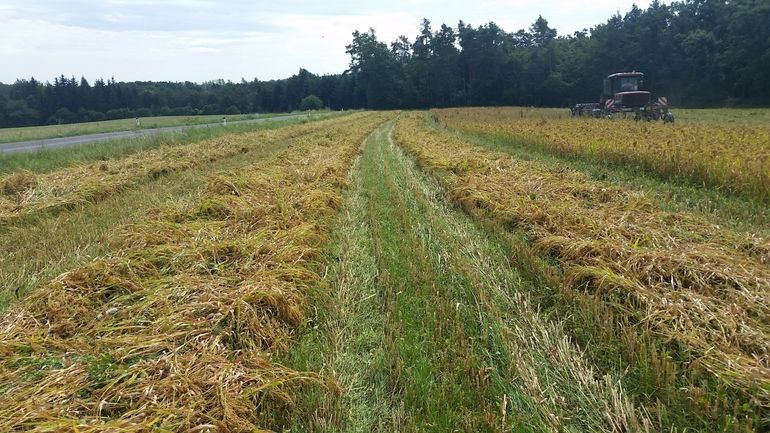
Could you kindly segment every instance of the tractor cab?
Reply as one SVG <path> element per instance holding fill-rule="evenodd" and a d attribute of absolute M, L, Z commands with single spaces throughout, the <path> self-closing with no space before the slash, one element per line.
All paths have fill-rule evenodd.
<path fill-rule="evenodd" d="M 600 101 L 608 108 L 613 108 L 613 111 L 622 111 L 627 112 L 636 111 L 641 107 L 648 105 L 650 101 L 650 92 L 645 90 L 644 83 L 644 74 L 640 72 L 624 72 L 609 75 L 604 81 L 602 94 Z"/>

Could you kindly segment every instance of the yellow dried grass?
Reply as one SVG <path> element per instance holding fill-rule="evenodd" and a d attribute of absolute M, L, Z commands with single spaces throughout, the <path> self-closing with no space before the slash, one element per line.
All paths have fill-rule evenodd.
<path fill-rule="evenodd" d="M 678 124 L 674 126 L 657 123 L 622 121 L 612 121 L 578 118 L 556 118 L 548 112 L 527 111 L 526 116 L 522 108 L 498 108 L 445 109 L 433 111 L 440 123 L 462 131 L 508 140 L 562 155 L 596 158 L 608 163 L 642 167 L 661 176 L 683 179 L 736 194 L 741 194 L 770 204 L 770 129 L 766 126 L 727 126 L 704 124 Z"/>
<path fill-rule="evenodd" d="M 744 391 L 757 405 L 770 408 L 770 240 L 738 233 L 686 214 L 663 212 L 641 193 L 594 181 L 582 174 L 559 168 L 550 168 L 537 162 L 519 160 L 503 153 L 487 151 L 451 135 L 428 129 L 419 114 L 401 120 L 395 132 L 396 141 L 414 156 L 421 166 L 436 174 L 455 202 L 477 217 L 522 230 L 529 235 L 540 250 L 557 258 L 563 267 L 567 284 L 599 293 L 622 314 L 631 315 L 636 323 L 667 340 L 679 343 L 691 356 L 691 365 L 707 370 L 733 388 Z"/>
<path fill-rule="evenodd" d="M 354 115 L 269 130 L 230 135 L 180 146 L 164 147 L 110 160 L 77 165 L 37 175 L 24 171 L 14 173 L 0 180 L 0 226 L 11 224 L 21 216 L 73 208 L 81 205 L 100 201 L 140 182 L 159 178 L 174 172 L 187 170 L 205 163 L 236 156 L 267 144 L 290 139 L 337 125 L 353 123 L 361 114 Z"/>
<path fill-rule="evenodd" d="M 291 404 L 298 386 L 309 383 L 325 386 L 317 376 L 291 370 L 272 361 L 272 353 L 288 349 L 296 328 L 306 322 L 306 288 L 318 279 L 320 252 L 339 202 L 340 188 L 361 142 L 368 133 L 390 116 L 384 113 L 358 116 L 354 123 L 328 125 L 325 131 L 296 136 L 289 150 L 238 172 L 216 173 L 201 194 L 199 204 L 183 209 L 171 207 L 149 212 L 147 218 L 123 229 L 121 248 L 114 254 L 67 272 L 31 294 L 0 319 L 0 431 L 211 431 L 226 432 L 259 431 L 272 416 L 270 412 Z M 225 205 L 222 212 L 208 212 L 214 202 Z"/>

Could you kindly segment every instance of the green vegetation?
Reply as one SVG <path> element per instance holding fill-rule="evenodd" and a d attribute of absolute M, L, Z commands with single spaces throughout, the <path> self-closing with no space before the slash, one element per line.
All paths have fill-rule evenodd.
<path fill-rule="evenodd" d="M 222 122 L 222 115 L 202 115 L 200 116 L 162 116 L 139 118 L 139 126 L 135 118 L 79 123 L 42 126 L 7 128 L 0 129 L 0 143 L 5 143 L 82 135 L 100 133 L 159 128 L 164 127 L 209 124 L 217 124 Z M 280 116 L 285 114 L 260 114 L 228 115 L 228 121 L 250 120 Z"/>
<path fill-rule="evenodd" d="M 315 95 L 312 94 L 302 99 L 300 103 L 300 110 L 306 111 L 311 110 L 319 110 L 323 108 L 323 103 L 321 99 Z"/>
<path fill-rule="evenodd" d="M 278 120 L 269 120 L 257 123 L 230 124 L 226 129 L 217 127 L 207 128 L 192 128 L 181 131 L 155 134 L 149 136 L 105 141 L 62 148 L 48 149 L 39 151 L 8 154 L 0 154 L 0 175 L 19 170 L 28 170 L 34 172 L 45 172 L 73 164 L 78 164 L 122 157 L 137 152 L 154 149 L 164 146 L 175 146 L 227 135 L 274 128 L 339 116 L 344 113 L 318 113 L 294 118 Z"/>
<path fill-rule="evenodd" d="M 765 296 L 770 276 L 767 271 L 767 240 L 754 234 L 734 232 L 685 213 L 660 212 L 640 191 L 627 190 L 556 165 L 543 164 L 534 154 L 519 158 L 473 146 L 458 135 L 428 127 L 415 115 L 396 131 L 397 139 L 448 192 L 453 202 L 495 232 L 523 239 L 510 245 L 515 266 L 536 281 L 533 296 L 566 326 L 598 371 L 622 377 L 623 388 L 647 409 L 660 431 L 751 431 L 766 424 L 764 410 L 768 398 L 764 354 L 768 349 L 763 334 L 768 333 Z M 736 288 L 747 296 L 736 297 Z M 743 324 L 734 328 L 736 319 Z"/>
<path fill-rule="evenodd" d="M 314 121 L 287 121 L 252 130 L 233 128 L 201 140 L 78 162 L 73 159 L 47 171 L 18 170 L 0 181 L 0 363 L 0 430 L 146 431 L 419 432 L 692 432 L 744 433 L 768 430 L 769 271 L 768 212 L 743 196 L 730 196 L 717 188 L 640 169 L 634 161 L 655 152 L 627 151 L 627 164 L 610 164 L 502 133 L 532 126 L 530 136 L 569 127 L 582 132 L 564 146 L 610 128 L 619 137 L 652 126 L 619 120 L 568 119 L 564 110 L 507 109 L 435 110 L 430 112 L 326 114 Z M 753 111 L 731 111 L 735 117 L 710 126 L 687 120 L 654 132 L 674 131 L 680 146 L 702 128 L 733 128 L 737 124 L 761 133 L 763 126 L 742 119 Z M 706 150 L 721 136 L 700 134 L 699 145 Z M 702 154 L 716 164 L 720 149 Z"/>

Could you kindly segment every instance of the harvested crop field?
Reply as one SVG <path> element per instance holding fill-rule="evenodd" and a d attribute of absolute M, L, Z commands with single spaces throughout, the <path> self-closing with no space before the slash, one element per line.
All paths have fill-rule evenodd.
<path fill-rule="evenodd" d="M 569 119 L 554 111 L 513 108 L 475 108 L 406 112 L 364 112 L 165 147 L 45 171 L 19 170 L 0 178 L 0 285 L 0 430 L 46 432 L 168 431 L 469 432 L 748 432 L 770 430 L 770 237 L 767 227 L 769 128 L 689 122 L 665 125 L 619 120 Z"/>

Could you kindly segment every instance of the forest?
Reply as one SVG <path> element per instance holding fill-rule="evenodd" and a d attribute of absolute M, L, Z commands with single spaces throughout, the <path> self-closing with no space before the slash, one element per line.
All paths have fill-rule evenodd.
<path fill-rule="evenodd" d="M 509 32 L 492 22 L 477 26 L 461 21 L 454 27 L 423 20 L 415 37 L 402 36 L 390 43 L 378 39 L 375 29 L 353 32 L 351 43 L 345 48 L 351 59 L 349 69 L 339 74 L 317 75 L 305 69 L 288 78 L 279 80 L 187 82 L 118 82 L 114 78 L 89 81 L 83 78 L 59 76 L 50 83 L 31 78 L 0 85 L 0 128 L 161 115 L 230 114 L 257 112 L 281 112 L 299 109 L 302 99 L 315 94 L 328 109 L 374 109 L 512 105 L 562 108 L 577 102 L 591 102 L 597 99 L 602 78 L 612 72 L 634 70 L 646 73 L 646 84 L 656 96 L 666 96 L 675 107 L 770 106 L 770 2 L 763 0 L 686 0 L 665 4 L 654 0 L 645 10 L 635 6 L 623 14 L 617 13 L 595 27 L 561 36 L 542 15 L 527 29 Z"/>

